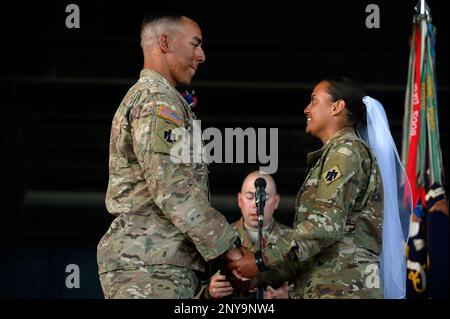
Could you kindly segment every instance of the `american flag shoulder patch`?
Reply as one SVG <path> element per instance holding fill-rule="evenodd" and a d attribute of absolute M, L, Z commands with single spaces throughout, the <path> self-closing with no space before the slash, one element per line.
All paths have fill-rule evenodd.
<path fill-rule="evenodd" d="M 158 107 L 157 116 L 158 116 L 165 119 L 179 127 L 181 125 L 182 119 L 180 115 L 174 111 L 163 105 L 161 105 Z"/>

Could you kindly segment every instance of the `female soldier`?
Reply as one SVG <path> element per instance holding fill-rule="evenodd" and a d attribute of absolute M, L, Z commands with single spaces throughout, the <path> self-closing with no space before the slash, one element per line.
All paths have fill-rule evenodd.
<path fill-rule="evenodd" d="M 307 298 L 383 298 L 383 289 L 380 277 L 380 257 L 382 249 L 383 221 L 383 186 L 380 170 L 371 147 L 356 134 L 356 126 L 366 132 L 366 103 L 376 101 L 366 96 L 359 84 L 347 78 L 330 78 L 320 82 L 315 86 L 311 96 L 311 101 L 304 111 L 307 123 L 306 132 L 320 139 L 324 145 L 320 150 L 307 154 L 307 164 L 311 167 L 304 183 L 297 195 L 294 229 L 275 242 L 270 244 L 261 254 L 252 255 L 246 252 L 244 257 L 232 263 L 239 276 L 250 278 L 256 276 L 258 272 L 285 264 L 295 263 L 297 271 L 293 280 L 295 285 L 294 294 L 290 297 Z M 391 141 L 386 140 L 381 142 L 389 146 Z M 404 257 L 400 251 L 400 258 Z"/>

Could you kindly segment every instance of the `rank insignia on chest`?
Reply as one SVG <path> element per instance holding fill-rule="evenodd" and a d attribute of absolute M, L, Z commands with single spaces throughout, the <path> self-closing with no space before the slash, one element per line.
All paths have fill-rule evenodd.
<path fill-rule="evenodd" d="M 335 165 L 330 169 L 324 172 L 322 176 L 322 177 L 325 181 L 326 185 L 327 185 L 342 177 L 342 174 L 340 170 L 337 165 Z"/>

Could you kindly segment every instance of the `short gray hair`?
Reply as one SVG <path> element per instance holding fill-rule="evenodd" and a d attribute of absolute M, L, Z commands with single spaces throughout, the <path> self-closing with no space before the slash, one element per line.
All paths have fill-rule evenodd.
<path fill-rule="evenodd" d="M 160 34 L 165 33 L 170 33 L 171 29 L 179 25 L 182 20 L 187 17 L 180 15 L 163 15 L 155 16 L 147 15 L 143 20 L 141 26 L 141 46 L 142 48 L 154 45 L 156 40 Z"/>

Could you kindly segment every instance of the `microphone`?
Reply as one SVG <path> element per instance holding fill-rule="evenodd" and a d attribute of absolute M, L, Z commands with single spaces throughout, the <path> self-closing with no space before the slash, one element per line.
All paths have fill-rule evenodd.
<path fill-rule="evenodd" d="M 257 245 L 258 249 L 255 253 L 255 257 L 257 268 L 258 266 L 259 271 L 267 270 L 260 267 L 264 267 L 264 263 L 262 255 L 264 237 L 263 236 L 264 214 L 264 210 L 266 195 L 265 189 L 266 187 L 266 180 L 261 177 L 256 179 L 254 184 L 256 189 L 256 194 L 255 199 L 257 208 L 258 220 L 258 241 Z M 264 290 L 262 286 L 258 285 L 257 290 L 257 299 L 263 299 L 264 294 Z"/>
<path fill-rule="evenodd" d="M 264 178 L 260 177 L 256 179 L 254 184 L 256 189 L 258 190 L 259 189 L 265 190 L 266 184 L 266 180 Z"/>
<path fill-rule="evenodd" d="M 261 177 L 260 177 L 256 179 L 254 184 L 256 189 L 256 203 L 257 207 L 258 221 L 261 226 L 262 227 L 264 219 L 264 215 L 265 197 L 265 190 L 266 184 L 267 184 L 265 179 Z"/>

